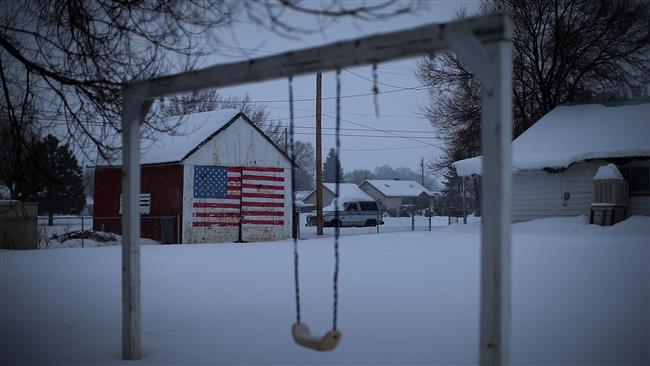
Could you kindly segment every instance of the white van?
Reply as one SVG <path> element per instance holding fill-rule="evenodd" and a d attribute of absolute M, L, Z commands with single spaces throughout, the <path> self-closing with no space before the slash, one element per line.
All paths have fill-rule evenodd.
<path fill-rule="evenodd" d="M 374 226 L 383 224 L 382 214 L 376 202 L 372 201 L 355 200 L 351 201 L 345 201 L 340 207 L 338 224 L 336 220 L 334 206 L 330 205 L 323 208 L 323 225 L 327 227 L 339 226 L 342 227 L 351 227 Z M 307 226 L 316 226 L 316 213 L 307 216 Z"/>

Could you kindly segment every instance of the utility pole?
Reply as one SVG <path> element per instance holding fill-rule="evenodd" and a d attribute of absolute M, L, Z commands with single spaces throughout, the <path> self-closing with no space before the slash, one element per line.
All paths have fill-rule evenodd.
<path fill-rule="evenodd" d="M 321 128 L 321 101 L 322 93 L 321 95 L 322 81 L 322 73 L 318 72 L 316 76 L 316 198 L 317 220 L 317 235 L 323 235 L 323 214 L 322 177 L 322 151 Z"/>

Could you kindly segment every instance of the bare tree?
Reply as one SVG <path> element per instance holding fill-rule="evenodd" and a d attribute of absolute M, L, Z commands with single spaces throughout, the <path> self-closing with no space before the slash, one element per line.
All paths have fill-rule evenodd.
<path fill-rule="evenodd" d="M 169 97 L 160 104 L 161 116 L 172 116 L 203 112 L 221 109 L 237 109 L 242 112 L 268 136 L 279 146 L 284 146 L 284 126 L 278 121 L 274 121 L 269 118 L 269 111 L 267 106 L 263 104 L 258 104 L 251 102 L 250 96 L 246 93 L 243 97 L 233 96 L 224 96 L 213 90 L 203 90 L 198 92 L 182 94 Z"/>
<path fill-rule="evenodd" d="M 375 175 L 370 170 L 366 169 L 356 169 L 345 173 L 344 181 L 351 183 L 354 183 L 358 185 L 364 181 L 368 179 L 375 179 Z"/>
<path fill-rule="evenodd" d="M 334 0 L 326 0 L 316 3 L 297 0 L 260 0 L 243 2 L 226 0 L 144 1 L 116 0 L 33 0 L 33 1 L 0 1 L 0 80 L 3 118 L 11 125 L 12 138 L 24 139 L 19 133 L 22 115 L 27 113 L 18 96 L 27 95 L 32 99 L 35 113 L 33 119 L 39 126 L 38 130 L 50 131 L 55 129 L 68 138 L 70 143 L 85 152 L 90 144 L 101 158 L 108 160 L 117 154 L 120 143 L 121 89 L 125 82 L 171 72 L 175 55 L 194 60 L 219 51 L 218 31 L 238 20 L 246 19 L 285 35 L 294 36 L 300 32 L 316 31 L 328 25 L 317 21 L 313 29 L 301 29 L 292 27 L 284 12 L 307 14 L 320 19 L 351 17 L 362 19 L 380 19 L 407 11 L 413 3 L 389 0 L 368 4 Z M 159 134 L 173 132 L 176 126 L 165 126 L 160 118 L 146 118 L 142 130 L 143 138 L 155 139 Z"/>
<path fill-rule="evenodd" d="M 315 186 L 315 150 L 313 145 L 309 142 L 295 141 L 294 146 L 295 162 L 299 168 L 296 171 L 296 190 L 312 190 Z"/>
<path fill-rule="evenodd" d="M 626 95 L 625 90 L 634 90 L 648 81 L 649 67 L 647 55 L 650 43 L 650 4 L 646 1 L 618 1 L 568 0 L 564 1 L 524 0 L 487 0 L 482 3 L 481 13 L 499 12 L 508 14 L 514 21 L 513 50 L 513 132 L 516 137 L 556 106 L 565 103 L 590 101 Z M 449 169 L 452 162 L 480 154 L 480 85 L 469 70 L 451 52 L 437 57 L 421 60 L 416 74 L 424 84 L 431 85 L 429 90 L 431 101 L 424 111 L 444 142 L 444 156 L 432 164 L 432 168 L 439 170 Z"/>

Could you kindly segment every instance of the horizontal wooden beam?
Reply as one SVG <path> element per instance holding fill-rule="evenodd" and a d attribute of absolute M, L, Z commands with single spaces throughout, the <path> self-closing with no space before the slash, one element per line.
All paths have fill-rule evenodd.
<path fill-rule="evenodd" d="M 140 88 L 147 91 L 149 98 L 210 88 L 219 88 L 256 82 L 346 68 L 436 53 L 450 48 L 447 35 L 461 33 L 470 33 L 481 43 L 489 43 L 502 40 L 509 40 L 511 36 L 511 23 L 504 15 L 491 15 L 464 19 L 448 23 L 426 25 L 402 31 L 373 35 L 353 40 L 343 41 L 293 52 L 287 52 L 245 61 L 213 66 L 202 69 L 128 83 L 127 88 Z"/>

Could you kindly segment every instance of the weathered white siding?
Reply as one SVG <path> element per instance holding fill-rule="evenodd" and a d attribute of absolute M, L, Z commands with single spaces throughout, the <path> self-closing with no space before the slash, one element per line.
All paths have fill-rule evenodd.
<path fill-rule="evenodd" d="M 213 227 L 197 228 L 192 226 L 192 205 L 194 174 L 194 165 L 238 167 L 276 167 L 285 169 L 284 176 L 285 198 L 284 213 L 284 225 L 273 226 L 261 225 L 244 225 L 243 237 L 244 241 L 258 241 L 281 240 L 291 238 L 292 219 L 291 210 L 292 206 L 291 197 L 291 165 L 284 155 L 253 127 L 248 123 L 240 118 L 210 141 L 201 147 L 184 161 L 183 222 L 183 243 L 230 242 L 238 239 L 238 227 Z"/>
<path fill-rule="evenodd" d="M 512 196 L 512 207 L 513 221 L 517 222 L 547 217 L 566 216 L 589 215 L 591 204 L 593 200 L 593 178 L 599 166 L 608 164 L 604 161 L 596 161 L 587 163 L 577 163 L 560 173 L 547 173 L 541 170 L 519 172 L 513 175 Z M 650 215 L 650 197 L 633 197 L 630 200 L 629 215 Z M 570 197 L 565 203 L 563 197 L 565 192 L 569 193 Z"/>

